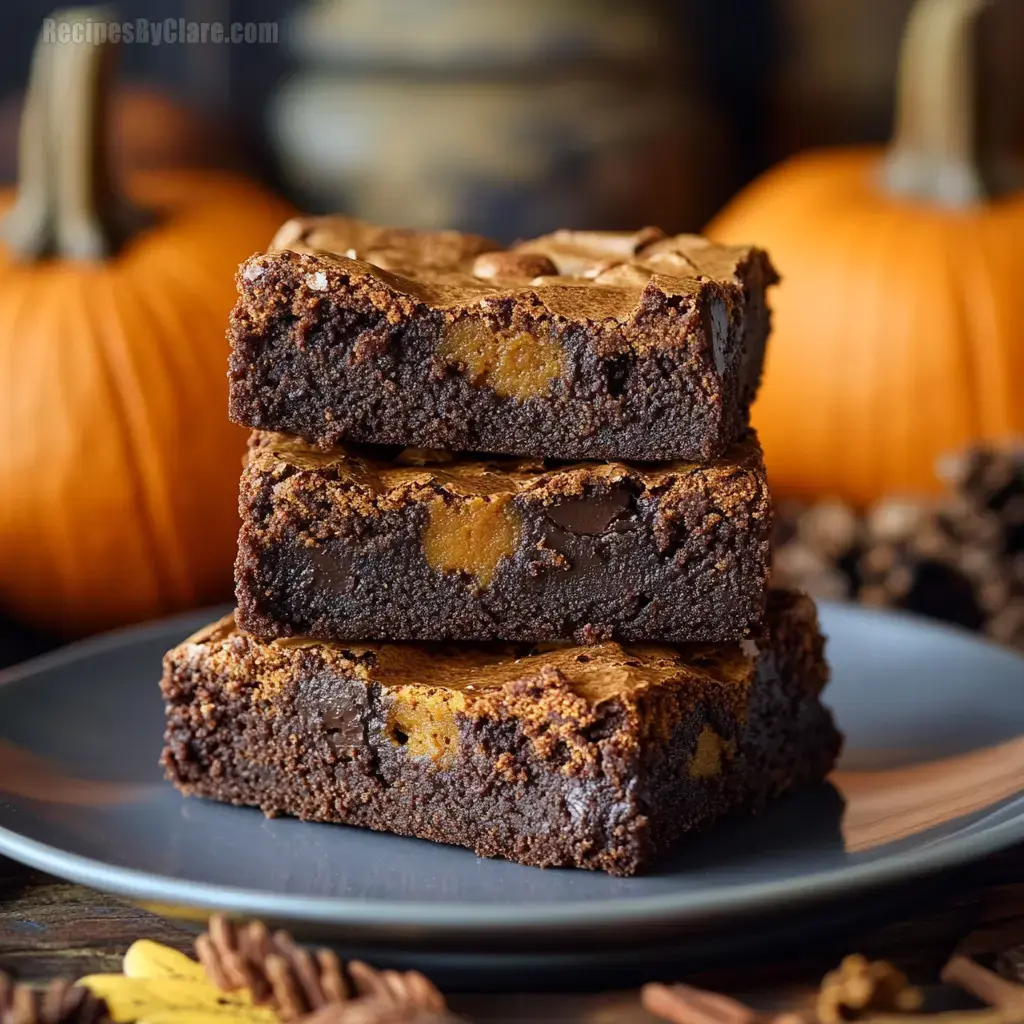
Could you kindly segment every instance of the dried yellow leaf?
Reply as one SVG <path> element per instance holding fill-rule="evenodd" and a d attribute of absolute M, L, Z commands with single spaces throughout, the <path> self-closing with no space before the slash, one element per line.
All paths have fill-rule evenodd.
<path fill-rule="evenodd" d="M 207 977 L 202 965 L 177 950 L 149 940 L 141 940 L 134 943 L 126 952 L 123 963 L 124 975 L 130 978 L 168 979 L 189 980 L 207 982 Z"/>
<path fill-rule="evenodd" d="M 278 1024 L 278 1016 L 269 1008 L 253 1006 L 249 991 L 224 993 L 204 978 L 195 980 L 178 976 L 146 977 L 130 977 L 123 975 L 94 975 L 82 979 L 79 983 L 107 1001 L 114 1024 L 142 1022 L 149 1024 Z M 142 956 L 143 970 L 154 969 L 153 963 Z M 174 962 L 174 958 L 163 958 L 164 969 Z"/>
<path fill-rule="evenodd" d="M 262 1016 L 254 1018 L 252 1009 L 238 1010 L 237 1016 L 200 1010 L 175 1011 L 169 1010 L 151 1014 L 139 1020 L 136 1024 L 226 1024 L 233 1021 L 243 1024 L 250 1021 L 263 1020 Z M 271 1013 L 269 1019 L 277 1022 L 278 1018 Z"/>

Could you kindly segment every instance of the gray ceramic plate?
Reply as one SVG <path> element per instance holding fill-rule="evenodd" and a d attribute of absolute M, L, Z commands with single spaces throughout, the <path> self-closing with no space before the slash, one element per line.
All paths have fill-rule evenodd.
<path fill-rule="evenodd" d="M 85 642 L 0 675 L 0 852 L 58 875 L 162 906 L 227 909 L 285 922 L 303 933 L 343 934 L 351 941 L 425 949 L 530 949 L 574 943 L 606 950 L 637 938 L 712 931 L 745 915 L 767 916 L 917 879 L 1024 839 L 1024 660 L 953 630 L 905 617 L 827 605 L 822 611 L 835 677 L 827 695 L 849 740 L 833 786 L 785 800 L 753 820 L 736 820 L 685 844 L 651 876 L 626 880 L 570 870 L 543 871 L 479 858 L 464 850 L 352 829 L 264 818 L 259 812 L 181 798 L 161 778 L 157 763 L 163 725 L 157 685 L 162 652 L 215 614 L 185 617 Z"/>

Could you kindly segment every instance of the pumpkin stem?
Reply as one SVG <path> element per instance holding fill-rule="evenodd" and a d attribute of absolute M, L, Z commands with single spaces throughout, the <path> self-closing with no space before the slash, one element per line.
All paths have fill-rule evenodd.
<path fill-rule="evenodd" d="M 896 127 L 883 168 L 883 183 L 890 194 L 922 199 L 950 207 L 962 207 L 977 203 L 994 194 L 993 175 L 982 164 L 978 145 L 974 32 L 978 16 L 990 0 L 917 0 L 910 14 L 902 41 L 897 90 Z"/>
<path fill-rule="evenodd" d="M 37 41 L 20 128 L 18 187 L 15 205 L 0 225 L 0 235 L 18 259 L 32 261 L 51 256 L 80 260 L 101 260 L 112 255 L 152 217 L 128 203 L 116 188 L 110 168 L 107 110 L 115 49 L 101 28 L 114 19 L 106 8 L 74 8 L 53 13 L 52 20 L 63 33 L 70 26 L 69 39 L 55 38 L 45 26 Z"/>

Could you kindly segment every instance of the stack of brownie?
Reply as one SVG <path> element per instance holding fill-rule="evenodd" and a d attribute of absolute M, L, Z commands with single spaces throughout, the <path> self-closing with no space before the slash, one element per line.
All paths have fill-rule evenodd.
<path fill-rule="evenodd" d="M 760 448 L 747 423 L 769 333 L 765 292 L 776 278 L 765 252 L 647 229 L 633 234 L 560 232 L 505 249 L 474 235 L 389 230 L 341 217 L 289 222 L 268 251 L 243 264 L 231 326 L 230 415 L 255 430 L 241 484 L 236 614 L 205 629 L 168 654 L 162 686 L 167 706 L 165 769 L 181 791 L 307 819 L 345 823 L 452 844 L 537 866 L 579 866 L 626 876 L 644 868 L 681 834 L 825 777 L 841 741 L 819 697 L 828 675 L 814 605 L 803 595 L 768 590 L 771 507 Z"/>

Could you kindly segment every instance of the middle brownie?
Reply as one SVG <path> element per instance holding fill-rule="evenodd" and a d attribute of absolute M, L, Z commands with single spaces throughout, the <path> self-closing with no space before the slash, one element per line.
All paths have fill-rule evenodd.
<path fill-rule="evenodd" d="M 702 464 L 551 463 L 445 454 L 414 449 L 340 448 L 325 453 L 284 434 L 255 433 L 240 487 L 241 528 L 235 574 L 239 626 L 265 640 L 297 635 L 326 640 L 415 640 L 599 641 L 720 642 L 759 634 L 768 580 L 770 501 L 760 448 L 752 433 L 723 458 Z"/>

